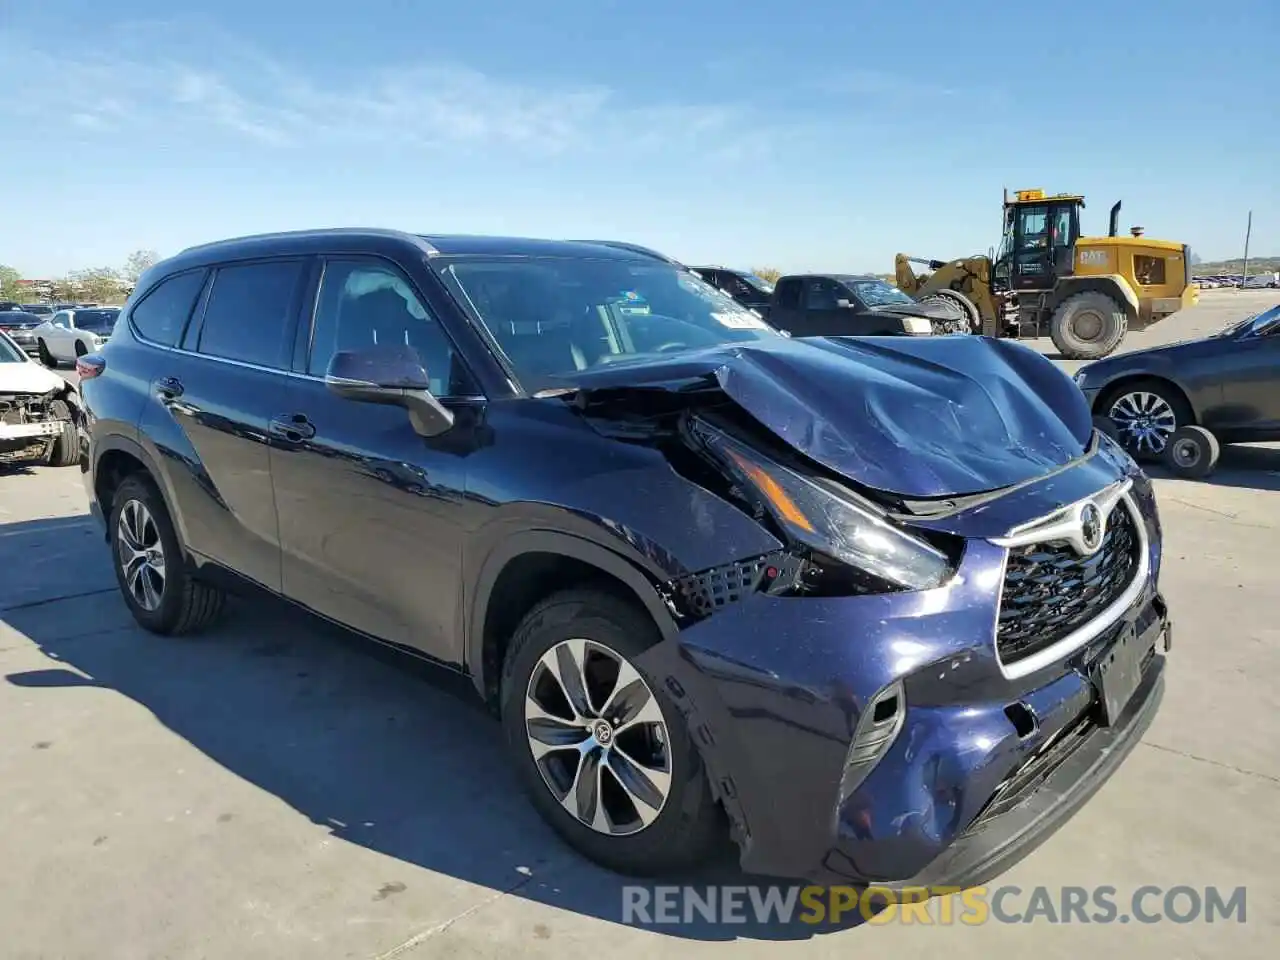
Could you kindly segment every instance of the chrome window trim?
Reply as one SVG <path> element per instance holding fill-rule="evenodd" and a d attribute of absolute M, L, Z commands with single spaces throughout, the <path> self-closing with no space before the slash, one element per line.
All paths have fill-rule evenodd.
<path fill-rule="evenodd" d="M 1149 542 L 1145 523 L 1132 493 L 1133 480 L 1126 479 L 1082 500 L 1015 528 L 1005 537 L 990 540 L 994 545 L 1006 548 L 1000 568 L 998 601 L 992 631 L 992 646 L 1002 675 L 1009 680 L 1019 679 L 1034 673 L 1081 649 L 1116 623 L 1144 591 L 1150 571 Z M 1003 603 L 1003 592 L 1010 548 L 1057 540 L 1079 541 L 1080 514 L 1083 506 L 1090 502 L 1097 504 L 1108 518 L 1118 504 L 1127 510 L 1136 527 L 1139 549 L 1137 569 L 1128 587 L 1098 615 L 1050 646 L 1010 665 L 1005 664 L 1000 655 L 998 641 L 999 618 Z"/>
<path fill-rule="evenodd" d="M 151 348 L 184 356 L 192 357 L 207 361 L 311 382 L 325 383 L 324 377 L 238 360 L 160 344 L 154 341 L 142 339 L 141 342 Z M 449 395 L 435 397 L 441 401 L 466 402 L 476 402 L 487 401 L 487 397 L 481 394 L 472 395 Z"/>

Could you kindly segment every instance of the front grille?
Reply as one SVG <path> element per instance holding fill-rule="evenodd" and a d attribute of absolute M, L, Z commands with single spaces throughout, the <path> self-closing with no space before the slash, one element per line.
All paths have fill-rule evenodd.
<path fill-rule="evenodd" d="M 1103 543 L 1095 554 L 1083 558 L 1068 544 L 1048 542 L 1010 549 L 1006 568 L 996 639 L 1000 660 L 1008 666 L 1049 647 L 1102 613 L 1130 584 L 1139 564 L 1140 539 L 1133 516 L 1122 500 L 1111 510 Z"/>

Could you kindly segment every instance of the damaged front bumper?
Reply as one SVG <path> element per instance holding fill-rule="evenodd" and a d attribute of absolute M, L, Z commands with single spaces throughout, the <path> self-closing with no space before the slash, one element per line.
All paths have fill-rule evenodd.
<path fill-rule="evenodd" d="M 1159 519 L 1146 481 L 1132 473 L 1134 519 L 1140 527 L 1133 577 L 1070 649 L 1053 643 L 1051 662 L 1040 656 L 1028 673 L 1007 669 L 993 634 L 1009 584 L 1009 550 L 978 535 L 969 540 L 954 579 L 941 588 L 905 593 L 836 597 L 773 596 L 747 592 L 648 652 L 645 667 L 674 697 L 704 758 L 714 790 L 736 828 L 744 871 L 830 884 L 963 886 L 988 880 L 1034 849 L 1072 815 L 1115 770 L 1151 722 L 1161 701 L 1169 615 L 1157 587 L 1161 547 Z M 1104 458 L 1009 499 L 1038 511 L 1047 498 L 1083 482 L 1113 484 L 1119 479 Z M 1010 511 L 1008 501 L 981 508 L 986 515 Z"/>

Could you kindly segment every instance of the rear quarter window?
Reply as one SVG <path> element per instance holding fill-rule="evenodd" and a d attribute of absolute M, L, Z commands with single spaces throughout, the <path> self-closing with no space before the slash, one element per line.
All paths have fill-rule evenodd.
<path fill-rule="evenodd" d="M 134 327 L 144 339 L 170 347 L 176 344 L 185 327 L 204 284 L 205 271 L 199 270 L 175 275 L 164 280 L 132 308 L 130 318 Z"/>

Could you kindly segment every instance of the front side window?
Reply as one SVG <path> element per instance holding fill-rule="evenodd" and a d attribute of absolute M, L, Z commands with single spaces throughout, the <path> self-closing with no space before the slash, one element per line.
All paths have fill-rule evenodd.
<path fill-rule="evenodd" d="M 403 276 L 393 267 L 371 260 L 327 260 L 316 308 L 307 372 L 314 376 L 324 376 L 334 353 L 403 345 L 413 348 L 427 372 L 431 392 L 438 397 L 472 395 L 475 390 L 450 340 L 435 317 L 426 308 Z"/>
<path fill-rule="evenodd" d="M 442 275 L 479 318 L 504 354 L 526 390 L 536 391 L 587 369 L 732 343 L 748 342 L 780 336 L 756 315 L 692 273 L 672 265 L 608 260 L 553 258 L 509 260 L 465 258 L 442 265 Z"/>
<path fill-rule="evenodd" d="M 815 311 L 836 309 L 840 298 L 840 292 L 837 286 L 833 281 L 822 278 L 816 278 L 805 282 L 805 306 L 807 310 Z"/>
<path fill-rule="evenodd" d="M 275 261 L 219 267 L 209 296 L 197 347 L 199 353 L 269 367 L 285 367 L 285 336 L 290 326 L 290 311 L 303 269 L 302 261 Z"/>

